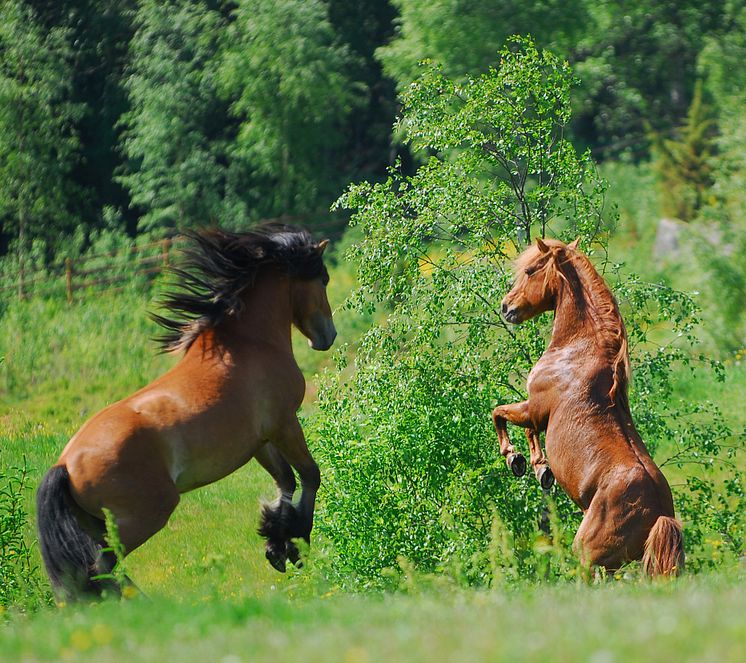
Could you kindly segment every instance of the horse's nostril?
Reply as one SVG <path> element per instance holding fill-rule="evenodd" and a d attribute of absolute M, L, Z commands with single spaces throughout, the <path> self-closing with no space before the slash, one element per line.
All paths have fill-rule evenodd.
<path fill-rule="evenodd" d="M 506 303 L 504 301 L 502 304 L 502 313 L 505 314 L 507 313 L 508 307 Z"/>

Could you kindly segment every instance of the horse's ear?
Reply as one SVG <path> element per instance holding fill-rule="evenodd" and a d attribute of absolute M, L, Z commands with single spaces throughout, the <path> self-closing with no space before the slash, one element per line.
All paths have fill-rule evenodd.
<path fill-rule="evenodd" d="M 579 244 L 581 238 L 579 235 L 576 239 L 567 245 L 567 248 L 574 250 L 576 250 Z"/>
<path fill-rule="evenodd" d="M 329 239 L 324 239 L 318 243 L 317 248 L 319 254 L 323 254 L 329 243 Z"/>
<path fill-rule="evenodd" d="M 547 253 L 550 249 L 548 245 L 539 237 L 537 237 L 536 240 L 537 246 L 542 253 Z"/>

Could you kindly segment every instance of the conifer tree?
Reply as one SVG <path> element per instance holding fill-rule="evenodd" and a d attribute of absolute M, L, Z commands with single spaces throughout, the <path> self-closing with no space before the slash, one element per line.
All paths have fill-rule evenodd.
<path fill-rule="evenodd" d="M 684 124 L 679 131 L 679 137 L 674 139 L 666 139 L 654 134 L 655 167 L 658 173 L 661 190 L 661 209 L 664 214 L 686 221 L 692 221 L 705 203 L 706 193 L 713 184 L 712 165 L 712 158 L 715 145 L 715 124 L 708 106 L 703 99 L 701 81 L 695 86 L 695 93 Z"/>

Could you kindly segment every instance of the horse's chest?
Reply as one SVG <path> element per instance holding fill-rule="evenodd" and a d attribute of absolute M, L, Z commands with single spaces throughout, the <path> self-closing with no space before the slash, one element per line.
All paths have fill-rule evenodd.
<path fill-rule="evenodd" d="M 527 386 L 530 397 L 553 392 L 564 393 L 577 382 L 578 363 L 572 351 L 555 351 L 544 354 L 531 371 L 528 377 Z"/>

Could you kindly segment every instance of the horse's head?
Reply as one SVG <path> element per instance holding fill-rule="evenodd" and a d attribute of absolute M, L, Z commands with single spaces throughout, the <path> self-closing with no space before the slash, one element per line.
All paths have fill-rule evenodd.
<path fill-rule="evenodd" d="M 316 350 L 326 350 L 331 347 L 337 335 L 326 291 L 326 287 L 329 281 L 329 273 L 324 265 L 319 273 L 315 278 L 293 278 L 291 284 L 291 294 L 293 323 L 309 340 L 309 345 Z M 315 247 L 321 257 L 328 244 L 328 240 L 323 240 Z"/>
<path fill-rule="evenodd" d="M 511 289 L 502 301 L 502 313 L 507 321 L 518 324 L 554 308 L 559 282 L 558 258 L 564 251 L 577 249 L 578 239 L 567 245 L 557 240 L 544 240 L 537 238 L 536 245 L 525 250 L 516 261 L 516 278 Z"/>

